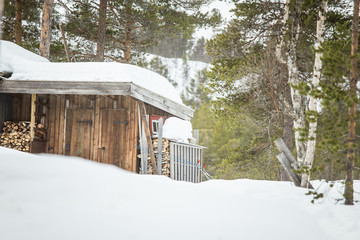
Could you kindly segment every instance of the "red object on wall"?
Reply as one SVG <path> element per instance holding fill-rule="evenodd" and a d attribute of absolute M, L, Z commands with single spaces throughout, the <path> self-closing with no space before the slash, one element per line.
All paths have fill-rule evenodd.
<path fill-rule="evenodd" d="M 150 132 L 152 136 L 153 132 L 153 120 L 157 121 L 161 118 L 163 118 L 163 124 L 165 121 L 166 117 L 164 116 L 154 115 L 150 115 L 149 118 Z"/>

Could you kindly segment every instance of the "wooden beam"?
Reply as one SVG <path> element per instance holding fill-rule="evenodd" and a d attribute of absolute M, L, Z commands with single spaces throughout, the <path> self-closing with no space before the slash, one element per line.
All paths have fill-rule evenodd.
<path fill-rule="evenodd" d="M 278 160 L 279 160 L 290 179 L 294 182 L 296 186 L 300 186 L 301 184 L 301 180 L 299 176 L 293 172 L 292 168 L 293 169 L 297 171 L 301 170 L 301 168 L 299 164 L 293 156 L 291 152 L 285 143 L 282 138 L 279 138 L 275 140 L 275 144 L 281 153 L 277 156 Z M 310 182 L 308 188 L 310 189 L 314 189 Z"/>
<path fill-rule="evenodd" d="M 292 182 L 294 182 L 296 186 L 300 186 L 301 182 L 300 178 L 292 171 L 292 168 L 289 161 L 287 157 L 284 153 L 285 152 L 282 152 L 276 156 L 280 162 L 287 174 Z"/>
<path fill-rule="evenodd" d="M 158 174 L 156 162 L 154 154 L 151 136 L 150 131 L 148 124 L 146 120 L 146 110 L 144 102 L 141 102 L 140 105 L 141 118 L 142 122 L 142 127 L 145 131 L 145 135 L 147 143 L 147 146 L 149 150 L 150 160 L 151 166 L 152 164 L 153 174 L 157 175 Z"/>
<path fill-rule="evenodd" d="M 282 138 L 279 138 L 274 141 L 274 142 L 277 147 L 279 150 L 279 151 L 284 153 L 287 158 L 290 162 L 290 165 L 296 170 L 300 170 L 300 167 L 298 163 L 295 159 L 285 143 Z"/>
<path fill-rule="evenodd" d="M 162 148 L 163 130 L 163 118 L 161 118 L 159 119 L 158 134 L 158 155 L 157 162 L 158 172 L 160 176 L 162 173 Z"/>
<path fill-rule="evenodd" d="M 30 141 L 32 142 L 34 138 L 35 134 L 35 117 L 36 105 L 35 101 L 36 103 L 36 94 L 32 94 L 31 97 L 31 113 L 30 130 Z"/>
<path fill-rule="evenodd" d="M 141 174 L 147 174 L 147 170 L 148 152 L 146 147 L 146 143 L 145 134 L 144 130 L 142 126 L 142 122 L 140 110 L 140 105 L 138 102 L 138 120 L 139 128 L 138 126 L 139 131 L 137 132 L 139 132 L 141 156 Z"/>
<path fill-rule="evenodd" d="M 12 80 L 4 80 L 2 84 L 0 84 L 0 93 L 15 93 L 30 94 L 34 93 L 41 94 L 46 94 L 63 95 L 67 94 L 88 95 L 119 95 L 130 96 L 153 106 L 185 120 L 189 120 L 193 117 L 194 110 L 180 103 L 175 102 L 160 95 L 135 84 L 127 82 L 111 82 L 71 81 L 34 81 Z"/>
<path fill-rule="evenodd" d="M 74 94 L 79 95 L 130 95 L 131 83 L 117 82 L 96 82 L 64 81 L 34 81 L 12 80 L 5 80 L 0 86 L 0 93 L 18 93 L 33 94 L 31 93 L 44 94 L 63 95 L 67 94 L 72 95 Z"/>

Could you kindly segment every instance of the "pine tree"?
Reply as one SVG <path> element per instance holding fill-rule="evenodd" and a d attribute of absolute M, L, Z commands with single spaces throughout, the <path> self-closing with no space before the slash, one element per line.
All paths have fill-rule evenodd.
<path fill-rule="evenodd" d="M 97 36 L 97 47 L 95 61 L 98 61 L 103 62 L 104 60 L 105 43 L 106 23 L 106 22 L 107 0 L 100 0 L 99 15 L 98 31 Z"/>
<path fill-rule="evenodd" d="M 195 11 L 206 1 L 183 2 L 163 0 L 154 1 L 132 0 L 127 0 L 123 1 L 108 1 L 107 20 L 105 50 L 108 59 L 124 62 L 135 62 L 133 57 L 155 45 L 159 44 L 163 38 L 167 38 L 171 39 L 172 37 L 179 38 L 183 36 L 190 36 L 196 26 L 213 23 L 219 21 L 218 15 L 212 16 Z M 94 19 L 98 19 L 98 13 L 97 6 L 91 1 L 86 0 L 81 2 L 75 1 L 72 9 L 68 17 L 68 22 L 66 26 L 66 30 L 91 42 L 96 42 L 96 31 Z M 91 57 L 91 52 L 93 47 L 91 43 L 86 55 Z M 189 14 L 189 10 L 184 9 L 193 9 L 193 14 Z"/>
<path fill-rule="evenodd" d="M 345 205 L 353 205 L 353 201 L 354 189 L 353 185 L 354 175 L 354 166 L 355 158 L 354 145 L 356 137 L 356 123 L 357 103 L 358 99 L 357 94 L 358 63 L 357 57 L 358 51 L 358 47 L 359 13 L 359 0 L 354 0 L 353 22 L 352 31 L 351 55 L 350 82 L 349 97 L 351 101 L 351 105 L 349 107 L 349 127 L 347 157 L 346 175 L 345 190 L 344 197 L 345 195 Z"/>
<path fill-rule="evenodd" d="M 51 31 L 51 18 L 53 10 L 53 6 L 54 2 L 53 0 L 45 0 L 43 6 L 42 14 L 41 29 L 40 42 L 40 46 L 39 51 L 40 49 L 40 55 L 44 57 L 49 59 L 50 57 L 50 51 Z"/>
<path fill-rule="evenodd" d="M 40 23 L 41 9 L 41 4 L 39 0 L 17 0 L 15 1 L 4 1 L 4 10 L 2 20 L 2 39 L 14 42 L 34 52 L 38 53 L 40 29 L 38 27 Z M 25 24 L 21 24 L 24 22 Z"/>

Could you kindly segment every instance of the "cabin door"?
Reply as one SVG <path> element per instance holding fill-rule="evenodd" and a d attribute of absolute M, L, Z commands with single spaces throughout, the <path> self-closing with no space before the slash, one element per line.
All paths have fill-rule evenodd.
<path fill-rule="evenodd" d="M 92 128 L 93 120 L 92 122 L 93 114 L 93 109 L 66 109 L 66 125 L 65 148 L 65 155 L 76 156 L 81 157 L 86 159 L 90 159 L 91 140 Z"/>
<path fill-rule="evenodd" d="M 127 109 L 106 109 L 101 111 L 100 115 L 101 127 L 100 145 L 101 157 L 101 162 L 113 164 L 125 169 L 126 155 L 127 152 L 126 145 L 127 117 Z"/>

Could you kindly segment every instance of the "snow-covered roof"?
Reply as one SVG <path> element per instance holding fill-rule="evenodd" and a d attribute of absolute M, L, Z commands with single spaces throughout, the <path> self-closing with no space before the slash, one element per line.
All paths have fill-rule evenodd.
<path fill-rule="evenodd" d="M 136 66 L 129 64 L 103 62 L 55 63 L 50 62 L 46 59 L 31 52 L 11 42 L 1 40 L 0 43 L 0 72 L 12 72 L 11 77 L 5 80 L 0 86 L 0 92 L 36 93 L 51 94 L 76 94 L 121 95 L 129 95 L 148 103 L 182 118 L 188 119 L 193 116 L 193 111 L 183 104 L 178 92 L 166 78 L 152 71 Z M 181 112 L 180 116 L 177 111 Z"/>

